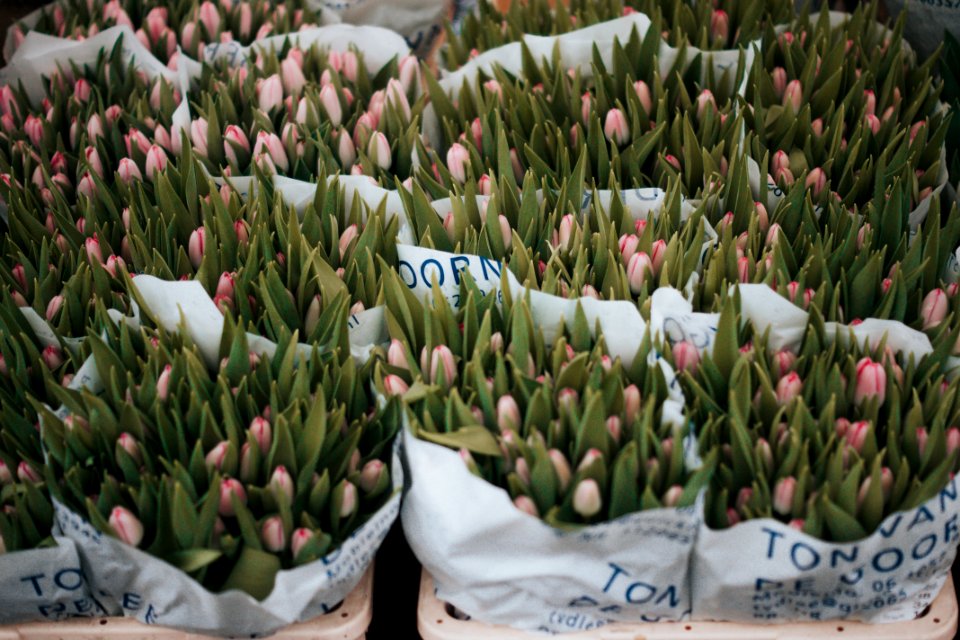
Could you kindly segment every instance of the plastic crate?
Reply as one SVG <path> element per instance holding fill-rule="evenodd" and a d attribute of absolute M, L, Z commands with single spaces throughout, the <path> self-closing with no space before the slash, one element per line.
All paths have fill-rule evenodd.
<path fill-rule="evenodd" d="M 112 617 L 108 618 L 80 618 L 54 623 L 33 623 L 10 627 L 0 627 L 0 640 L 198 640 L 213 637 L 182 632 L 159 626 L 146 625 L 131 618 Z M 373 567 L 371 565 L 356 587 L 337 608 L 327 614 L 309 621 L 287 627 L 270 637 L 277 640 L 364 640 L 372 618 Z"/>
<path fill-rule="evenodd" d="M 852 640 L 952 640 L 958 624 L 958 603 L 952 579 L 948 579 L 937 599 L 922 617 L 907 622 L 884 624 L 869 624 L 852 621 L 837 621 L 767 625 L 759 625 L 717 622 L 694 622 L 611 624 L 594 630 L 565 634 L 559 637 L 581 640 L 795 640 L 815 638 L 819 640 L 839 639 Z M 421 580 L 418 610 L 418 629 L 423 640 L 534 640 L 547 637 L 541 634 L 522 631 L 506 627 L 455 618 L 453 607 L 436 598 L 433 578 L 424 570 Z"/>

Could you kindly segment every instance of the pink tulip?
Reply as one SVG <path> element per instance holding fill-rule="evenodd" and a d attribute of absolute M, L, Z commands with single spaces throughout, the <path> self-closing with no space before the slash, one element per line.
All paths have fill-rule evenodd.
<path fill-rule="evenodd" d="M 630 129 L 626 117 L 622 111 L 616 107 L 606 113 L 604 125 L 604 134 L 607 139 L 619 146 L 625 145 L 630 140 Z"/>
<path fill-rule="evenodd" d="M 276 497 L 285 496 L 291 503 L 293 499 L 295 490 L 293 478 L 283 465 L 279 465 L 274 469 L 269 482 L 269 487 Z"/>
<path fill-rule="evenodd" d="M 530 516 L 537 518 L 539 517 L 539 512 L 535 503 L 532 499 L 525 495 L 519 495 L 512 501 L 515 507 L 522 512 Z"/>
<path fill-rule="evenodd" d="M 581 96 L 581 116 L 584 127 L 588 127 L 590 123 L 590 118 L 592 111 L 592 96 L 588 91 Z"/>
<path fill-rule="evenodd" d="M 245 40 L 249 38 L 252 30 L 252 24 L 253 20 L 251 4 L 246 2 L 240 2 L 238 9 L 239 20 L 238 21 L 239 27 L 238 31 L 241 38 Z"/>
<path fill-rule="evenodd" d="M 386 95 L 385 104 L 391 106 L 396 112 L 402 116 L 403 122 L 409 122 L 411 118 L 411 109 L 404 88 L 398 79 L 391 79 L 386 88 Z"/>
<path fill-rule="evenodd" d="M 866 127 L 871 131 L 873 135 L 877 135 L 881 127 L 881 122 L 875 115 L 869 114 L 864 117 L 864 122 Z"/>
<path fill-rule="evenodd" d="M 939 326 L 946 317 L 949 310 L 949 303 L 945 292 L 940 287 L 932 290 L 926 295 L 921 304 L 920 315 L 922 323 L 922 328 L 925 330 Z"/>
<path fill-rule="evenodd" d="M 814 198 L 818 198 L 822 192 L 826 185 L 826 176 L 821 168 L 817 167 L 810 171 L 805 182 L 805 187 L 811 190 Z"/>
<path fill-rule="evenodd" d="M 700 355 L 698 350 L 693 344 L 684 341 L 675 343 L 672 348 L 673 361 L 678 370 L 684 371 L 685 370 L 695 373 L 699 365 L 700 359 Z"/>
<path fill-rule="evenodd" d="M 200 118 L 191 122 L 190 127 L 190 137 L 194 152 L 203 157 L 208 157 L 208 150 L 207 146 L 208 134 L 208 122 L 205 118 Z"/>
<path fill-rule="evenodd" d="M 43 140 L 43 120 L 38 117 L 31 114 L 27 116 L 24 126 L 24 131 L 34 146 L 39 148 Z"/>
<path fill-rule="evenodd" d="M 803 99 L 803 88 L 800 80 L 791 80 L 786 86 L 783 96 L 783 106 L 789 108 L 793 114 L 798 114 L 800 110 Z"/>
<path fill-rule="evenodd" d="M 724 11 L 720 9 L 716 9 L 711 13 L 710 28 L 712 41 L 724 47 L 728 41 L 730 24 L 728 14 Z"/>
<path fill-rule="evenodd" d="M 291 551 L 293 558 L 297 558 L 300 554 L 301 550 L 312 540 L 314 536 L 313 532 L 309 529 L 300 527 L 294 530 L 291 535 Z"/>
<path fill-rule="evenodd" d="M 621 256 L 621 260 L 625 266 L 629 265 L 630 260 L 637 251 L 639 246 L 639 239 L 636 235 L 630 234 L 624 234 L 619 239 L 618 245 Z"/>
<path fill-rule="evenodd" d="M 392 165 L 392 155 L 390 145 L 385 135 L 382 132 L 378 131 L 371 136 L 367 146 L 367 155 L 373 160 L 376 165 L 385 170 L 389 169 Z"/>
<path fill-rule="evenodd" d="M 296 60 L 288 57 L 283 60 L 280 66 L 280 72 L 283 88 L 290 94 L 299 94 L 306 84 L 306 79 L 300 65 L 298 65 Z"/>
<path fill-rule="evenodd" d="M 629 260 L 626 271 L 629 285 L 631 291 L 634 295 L 638 295 L 645 290 L 645 283 L 648 276 L 652 274 L 652 263 L 648 255 L 643 252 L 636 252 Z"/>
<path fill-rule="evenodd" d="M 717 107 L 715 98 L 711 91 L 705 88 L 696 98 L 697 117 L 702 120 L 709 109 L 711 111 L 716 111 Z"/>
<path fill-rule="evenodd" d="M 789 476 L 779 480 L 775 485 L 772 498 L 773 507 L 774 511 L 785 516 L 792 514 L 794 496 L 796 489 L 796 478 Z"/>
<path fill-rule="evenodd" d="M 398 64 L 398 74 L 401 84 L 406 92 L 410 92 L 418 81 L 419 77 L 419 62 L 416 56 L 408 55 L 401 58 Z M 344 62 L 345 76 L 347 63 L 345 57 Z"/>
<path fill-rule="evenodd" d="M 409 390 L 409 386 L 400 376 L 393 374 L 389 374 L 383 379 L 384 390 L 387 396 L 401 396 Z"/>
<path fill-rule="evenodd" d="M 873 361 L 869 358 L 863 358 L 857 363 L 855 384 L 854 403 L 859 406 L 870 399 L 877 398 L 879 406 L 884 404 L 887 382 L 886 373 L 883 365 Z"/>
<path fill-rule="evenodd" d="M 496 409 L 497 425 L 502 430 L 507 430 L 518 431 L 520 427 L 522 418 L 519 407 L 515 399 L 510 395 L 502 395 L 497 402 Z"/>
<path fill-rule="evenodd" d="M 588 478 L 580 481 L 574 491 L 573 500 L 573 510 L 584 518 L 590 518 L 598 514 L 602 507 L 602 498 L 600 492 L 599 486 L 595 480 Z"/>
<path fill-rule="evenodd" d="M 169 394 L 172 371 L 172 365 L 166 365 L 158 377 L 156 385 L 157 395 L 158 400 L 163 401 L 167 400 Z"/>
<path fill-rule="evenodd" d="M 95 234 L 94 236 L 86 239 L 85 242 L 85 251 L 90 262 L 102 264 L 103 262 L 103 255 L 101 249 L 99 240 Z"/>
<path fill-rule="evenodd" d="M 641 395 L 638 387 L 633 383 L 623 389 L 624 414 L 625 420 L 627 424 L 632 424 L 640 414 L 641 404 Z"/>
<path fill-rule="evenodd" d="M 273 133 L 262 130 L 257 133 L 257 137 L 253 149 L 253 155 L 258 158 L 267 155 L 274 166 L 285 172 L 289 170 L 289 161 L 283 143 L 277 135 Z"/>
<path fill-rule="evenodd" d="M 138 547 L 143 539 L 144 531 L 143 525 L 133 513 L 124 507 L 117 506 L 112 509 L 108 522 L 116 536 L 124 543 L 133 547 Z"/>
<path fill-rule="evenodd" d="M 206 239 L 205 229 L 201 227 L 194 230 L 191 234 L 188 244 L 188 253 L 191 263 L 195 268 L 199 269 L 202 262 L 205 251 Z"/>
<path fill-rule="evenodd" d="M 265 418 L 261 416 L 255 416 L 251 421 L 248 430 L 248 434 L 257 444 L 261 452 L 265 454 L 269 452 L 272 444 L 272 429 L 269 421 Z"/>
<path fill-rule="evenodd" d="M 650 117 L 653 113 L 653 108 L 652 95 L 649 86 L 644 81 L 640 80 L 634 83 L 633 87 L 641 106 L 645 113 Z"/>
<path fill-rule="evenodd" d="M 117 171 L 118 176 L 121 182 L 128 185 L 132 184 L 135 181 L 142 181 L 143 177 L 137 164 L 131 158 L 122 158 L 119 163 Z"/>
<path fill-rule="evenodd" d="M 470 162 L 470 155 L 466 148 L 458 143 L 454 143 L 447 152 L 446 161 L 447 159 L 447 167 L 453 179 L 460 184 L 466 182 L 467 176 L 467 172 Z"/>
<path fill-rule="evenodd" d="M 787 185 L 792 185 L 794 181 L 794 177 L 790 168 L 790 162 L 789 157 L 784 151 L 780 150 L 775 153 L 771 161 L 771 167 L 774 180 L 778 183 L 782 182 Z"/>
<path fill-rule="evenodd" d="M 273 110 L 281 107 L 283 103 L 283 83 L 279 74 L 273 74 L 262 81 L 258 89 L 258 107 L 267 114 Z"/>
<path fill-rule="evenodd" d="M 249 140 L 241 128 L 236 125 L 228 125 L 225 130 L 223 135 L 224 145 L 224 151 L 228 162 L 239 167 L 241 166 L 240 156 L 238 158 L 238 151 L 243 153 L 244 158 L 251 152 L 251 148 Z"/>
<path fill-rule="evenodd" d="M 796 372 L 791 372 L 779 379 L 776 388 L 776 398 L 779 405 L 785 405 L 801 394 L 803 384 L 801 379 Z"/>
<path fill-rule="evenodd" d="M 261 540 L 265 549 L 273 553 L 279 553 L 285 550 L 286 546 L 286 537 L 283 522 L 280 516 L 271 516 L 264 521 L 261 527 Z"/>
<path fill-rule="evenodd" d="M 222 441 L 207 453 L 205 457 L 205 465 L 208 470 L 212 470 L 223 471 L 223 466 L 230 449 L 230 443 L 227 441 Z"/>
<path fill-rule="evenodd" d="M 429 370 L 429 382 L 436 384 L 440 382 L 441 371 L 442 372 L 443 382 L 449 388 L 457 378 L 457 371 L 455 358 L 451 350 L 445 345 L 436 345 L 429 354 L 429 362 L 427 349 L 425 347 L 421 354 L 421 370 L 425 377 Z"/>
<path fill-rule="evenodd" d="M 863 94 L 864 96 L 864 111 L 865 115 L 875 115 L 876 111 L 876 96 L 874 90 L 864 90 Z"/>
<path fill-rule="evenodd" d="M 344 169 L 351 167 L 356 159 L 356 151 L 352 140 L 345 130 L 341 127 L 338 137 L 338 154 L 341 165 Z"/>
<path fill-rule="evenodd" d="M 354 484 L 348 481 L 344 485 L 343 499 L 341 504 L 340 517 L 343 519 L 350 517 L 356 511 L 358 504 L 357 488 Z"/>
<path fill-rule="evenodd" d="M 859 453 L 862 452 L 863 448 L 870 433 L 870 423 L 866 421 L 859 421 L 854 423 L 850 424 L 845 434 L 844 439 L 853 449 Z"/>
<path fill-rule="evenodd" d="M 51 299 L 46 308 L 45 315 L 46 320 L 52 323 L 63 306 L 64 300 L 63 295 L 54 295 Z"/>
<path fill-rule="evenodd" d="M 771 78 L 776 96 L 777 98 L 782 100 L 787 86 L 787 75 L 785 69 L 782 67 L 776 67 L 771 73 Z"/>
<path fill-rule="evenodd" d="M 320 90 L 319 99 L 328 119 L 333 127 L 339 127 L 343 118 L 343 113 L 339 97 L 336 88 L 332 85 L 326 85 Z"/>
<path fill-rule="evenodd" d="M 237 515 L 232 502 L 232 496 L 236 496 L 237 500 L 242 504 L 247 504 L 247 495 L 243 484 L 238 480 L 231 478 L 226 478 L 222 480 L 220 487 L 220 495 L 218 513 L 224 517 L 232 517 Z"/>

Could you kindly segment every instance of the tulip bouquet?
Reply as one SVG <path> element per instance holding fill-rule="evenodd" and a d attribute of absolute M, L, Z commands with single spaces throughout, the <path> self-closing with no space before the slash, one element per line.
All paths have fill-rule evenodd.
<path fill-rule="evenodd" d="M 196 105 L 189 130 L 194 149 L 212 174 L 243 175 L 254 173 L 255 167 L 267 174 L 280 174 L 306 181 L 316 176 L 321 167 L 385 179 L 392 186 L 394 175 L 404 179 L 412 173 L 412 155 L 418 148 L 417 122 L 424 103 L 418 99 L 419 71 L 417 60 L 412 55 L 391 62 L 374 74 L 369 72 L 360 51 L 324 51 L 316 45 L 303 50 L 287 44 L 278 52 L 258 52 L 251 65 L 232 67 L 222 62 L 205 68 L 190 99 Z"/>
<path fill-rule="evenodd" d="M 113 26 L 126 26 L 134 30 L 139 41 L 159 59 L 175 68 L 178 47 L 189 56 L 201 59 L 204 46 L 213 43 L 237 41 L 245 45 L 268 36 L 298 31 L 316 26 L 320 20 L 319 13 L 300 0 L 290 3 L 277 3 L 270 0 L 235 0 L 215 1 L 178 0 L 172 4 L 153 0 L 58 0 L 26 20 L 13 26 L 8 36 L 7 60 L 22 43 L 26 32 L 31 30 L 64 38 L 85 39 Z"/>
<path fill-rule="evenodd" d="M 745 118 L 748 131 L 757 133 L 748 145 L 752 156 L 769 168 L 768 183 L 777 196 L 795 184 L 820 204 L 833 196 L 849 208 L 862 206 L 881 195 L 888 186 L 899 181 L 908 188 L 906 205 L 912 210 L 942 184 L 945 173 L 941 156 L 949 119 L 937 109 L 941 86 L 932 79 L 935 58 L 918 67 L 912 66 L 913 55 L 899 38 L 887 36 L 881 43 L 870 11 L 861 8 L 843 28 L 832 28 L 829 13 L 823 12 L 815 23 L 797 20 L 798 35 L 791 31 L 781 33 L 752 68 Z"/>
<path fill-rule="evenodd" d="M 367 395 L 363 372 L 350 357 L 334 351 L 298 357 L 292 340 L 281 340 L 273 358 L 251 352 L 239 324 L 225 324 L 220 371 L 210 371 L 190 341 L 178 335 L 106 324 L 106 336 L 88 335 L 103 394 L 60 388 L 52 393 L 64 406 L 57 414 L 41 406 L 43 437 L 59 501 L 88 519 L 97 530 L 179 568 L 213 592 L 239 588 L 260 601 L 272 592 L 279 572 L 317 560 L 334 550 L 386 503 L 393 492 L 386 457 L 399 419 L 396 401 L 377 407 Z"/>
<path fill-rule="evenodd" d="M 452 181 L 439 168 L 445 182 L 461 181 L 463 176 L 478 178 L 494 169 L 501 175 L 520 175 L 526 166 L 558 187 L 583 152 L 589 154 L 585 177 L 605 187 L 612 178 L 625 187 L 666 186 L 669 177 L 681 176 L 685 194 L 693 196 L 706 187 L 715 174 L 723 175 L 729 162 L 727 155 L 739 139 L 742 124 L 731 112 L 730 92 L 720 88 L 698 90 L 692 78 L 681 73 L 685 67 L 682 53 L 666 75 L 658 71 L 657 42 L 649 37 L 642 41 L 635 34 L 626 42 L 613 41 L 612 67 L 595 58 L 588 73 L 568 73 L 554 63 L 539 64 L 526 54 L 523 77 L 514 79 L 501 72 L 491 78 L 481 75 L 474 86 L 464 85 L 450 99 L 437 84 L 428 83 L 431 102 L 444 131 L 446 166 Z"/>
<path fill-rule="evenodd" d="M 40 104 L 32 105 L 14 85 L 0 86 L 0 171 L 5 176 L 0 183 L 0 194 L 9 209 L 31 212 L 50 234 L 75 247 L 79 236 L 92 236 L 96 229 L 92 228 L 103 216 L 115 216 L 130 198 L 133 183 L 151 183 L 166 166 L 173 146 L 170 131 L 174 110 L 182 97 L 170 82 L 159 77 L 151 81 L 123 62 L 120 46 L 109 52 L 102 52 L 95 64 L 61 71 L 49 80 L 46 96 Z"/>
<path fill-rule="evenodd" d="M 516 507 L 553 525 L 595 523 L 640 510 L 691 504 L 705 478 L 685 468 L 681 443 L 685 432 L 660 411 L 669 394 L 664 370 L 642 357 L 652 346 L 648 339 L 630 365 L 606 355 L 602 336 L 593 337 L 582 311 L 554 340 L 547 339 L 528 303 L 505 295 L 502 307 L 495 306 L 496 295 L 482 296 L 465 283 L 461 309 L 455 311 L 441 296 L 431 305 L 402 290 L 396 276 L 385 277 L 387 310 L 395 320 L 392 342 L 374 380 L 387 397 L 403 397 L 410 407 L 409 419 L 419 438 L 457 449 L 471 472 L 508 491 Z M 409 319 L 425 318 L 421 327 Z"/>
<path fill-rule="evenodd" d="M 672 354 L 676 368 L 686 371 L 682 379 L 699 425 L 699 452 L 718 450 L 722 453 L 707 496 L 706 516 L 711 527 L 731 527 L 744 520 L 774 517 L 819 539 L 842 541 L 856 540 L 871 534 L 887 515 L 917 507 L 937 494 L 960 463 L 960 430 L 957 426 L 956 384 L 945 381 L 942 372 L 946 354 L 940 351 L 919 359 L 894 353 L 882 338 L 870 350 L 853 341 L 845 348 L 841 340 L 830 341 L 820 316 L 812 313 L 798 349 L 769 349 L 763 337 L 738 328 L 732 299 L 721 312 L 713 353 L 700 356 L 691 344 L 675 343 Z"/>

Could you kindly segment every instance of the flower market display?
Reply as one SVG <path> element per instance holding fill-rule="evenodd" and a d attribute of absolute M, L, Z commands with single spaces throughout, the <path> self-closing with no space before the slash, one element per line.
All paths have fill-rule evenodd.
<path fill-rule="evenodd" d="M 437 584 L 437 596 L 478 621 L 548 632 L 589 630 L 614 622 L 701 620 L 766 623 L 847 619 L 880 623 L 914 619 L 937 597 L 956 555 L 960 456 L 960 211 L 949 186 L 955 83 L 935 57 L 922 61 L 902 38 L 903 22 L 880 24 L 875 2 L 846 15 L 779 2 L 485 2 L 449 28 L 435 60 L 419 60 L 401 36 L 384 28 L 338 24 L 339 16 L 312 3 L 57 1 L 11 27 L 0 82 L 0 578 L 19 586 L 0 592 L 0 624 L 107 615 L 217 636 L 264 635 L 331 612 L 359 582 L 399 514 L 408 544 Z"/>

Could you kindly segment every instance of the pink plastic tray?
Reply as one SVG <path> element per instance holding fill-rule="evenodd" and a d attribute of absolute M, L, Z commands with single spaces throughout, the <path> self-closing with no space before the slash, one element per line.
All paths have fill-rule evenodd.
<path fill-rule="evenodd" d="M 850 621 L 772 625 L 757 625 L 715 622 L 612 624 L 595 630 L 566 634 L 559 637 L 580 640 L 795 640 L 815 638 L 819 640 L 841 639 L 848 640 L 952 640 L 958 625 L 958 603 L 952 579 L 948 579 L 940 594 L 924 616 L 909 622 L 874 625 Z M 454 617 L 449 606 L 436 598 L 432 577 L 425 570 L 422 575 L 418 611 L 418 627 L 423 640 L 537 640 L 546 636 Z"/>
<path fill-rule="evenodd" d="M 52 623 L 36 623 L 0 628 L 0 640 L 199 640 L 211 637 L 182 632 L 158 626 L 150 626 L 128 618 L 110 618 L 88 619 L 84 618 Z M 372 601 L 373 567 L 371 566 L 355 589 L 348 595 L 340 606 L 330 613 L 310 621 L 291 626 L 270 637 L 277 640 L 364 640 L 372 618 Z"/>

